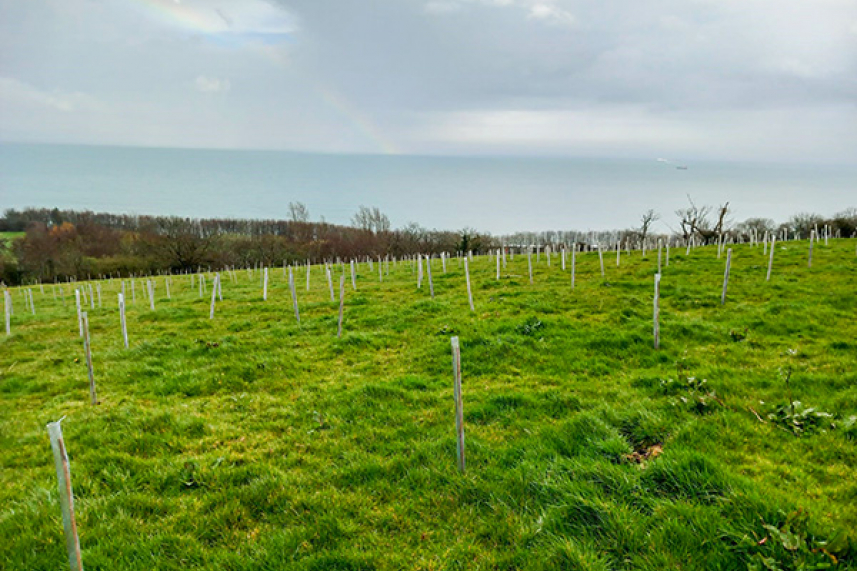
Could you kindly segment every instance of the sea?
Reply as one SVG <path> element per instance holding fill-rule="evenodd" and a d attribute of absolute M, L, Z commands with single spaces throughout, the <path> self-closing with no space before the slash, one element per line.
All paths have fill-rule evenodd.
<path fill-rule="evenodd" d="M 288 219 L 290 201 L 307 205 L 311 219 L 346 225 L 360 206 L 378 207 L 396 228 L 413 223 L 429 229 L 457 230 L 467 228 L 494 234 L 550 230 L 609 230 L 635 227 L 643 213 L 652 208 L 662 216 L 653 230 L 667 232 L 678 227 L 675 211 L 690 204 L 718 206 L 728 202 L 733 222 L 758 217 L 784 222 L 796 213 L 811 212 L 828 216 L 857 205 L 857 165 L 826 164 L 678 161 L 656 157 L 631 159 L 616 158 L 362 155 L 253 150 L 222 150 L 2 143 L 0 147 L 0 209 L 38 207 L 138 214 L 267 219 Z"/>

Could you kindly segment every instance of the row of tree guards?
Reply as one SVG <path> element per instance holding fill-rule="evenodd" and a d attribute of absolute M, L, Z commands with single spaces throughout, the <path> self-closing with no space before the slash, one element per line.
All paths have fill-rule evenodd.
<path fill-rule="evenodd" d="M 532 246 L 527 248 L 515 247 L 505 247 L 489 254 L 496 258 L 496 280 L 501 280 L 501 266 L 505 269 L 507 254 L 514 260 L 515 250 L 526 251 L 530 284 L 534 284 L 532 254 L 536 254 L 536 263 L 541 262 L 541 254 L 544 249 L 548 268 L 555 252 L 549 247 Z M 75 301 L 77 309 L 80 336 L 83 337 L 83 328 L 80 324 L 83 305 L 89 304 L 94 310 L 97 296 L 98 308 L 102 307 L 102 281 L 81 284 L 75 283 Z M 431 271 L 431 256 L 419 255 L 392 260 L 394 266 L 403 261 L 416 263 L 417 287 L 421 289 L 424 277 L 423 267 L 424 261 L 429 284 L 430 295 L 434 299 L 434 289 Z M 119 298 L 120 318 L 127 349 L 127 328 L 125 324 L 125 301 L 127 297 L 126 284 L 130 284 L 131 302 L 135 304 L 137 279 L 120 280 L 122 291 Z M 575 288 L 576 274 L 576 254 L 585 250 L 586 246 L 575 245 L 569 249 L 562 247 L 559 251 L 563 271 L 567 270 L 566 257 L 570 258 L 571 272 L 571 289 Z M 300 324 L 300 317 L 294 272 L 297 266 L 286 266 L 284 262 L 283 272 L 285 278 L 287 270 L 296 321 Z M 762 242 L 766 256 L 770 250 L 766 280 L 770 281 L 773 265 L 774 253 L 777 235 L 765 233 Z M 11 290 L 4 288 L 5 325 L 6 334 L 11 336 L 11 317 L 15 314 Z M 335 301 L 334 288 L 331 269 L 340 265 L 344 277 L 346 265 L 341 260 L 324 264 L 331 301 Z M 468 300 L 471 311 L 475 312 L 468 263 L 473 261 L 472 251 L 463 256 Z M 251 278 L 256 270 L 261 270 L 262 300 L 267 300 L 269 277 L 269 267 L 245 268 Z M 191 287 L 198 286 L 200 298 L 207 292 L 206 274 L 201 269 L 197 274 L 189 273 Z M 150 310 L 155 311 L 156 278 L 150 276 L 146 278 L 144 292 L 148 299 Z M 18 287 L 26 307 L 32 315 L 36 315 L 35 302 L 31 287 Z M 670 260 L 670 244 L 658 242 L 657 273 L 662 274 L 663 249 L 667 268 Z M 815 230 L 810 230 L 807 266 L 812 267 L 814 245 L 819 239 Z M 606 277 L 604 250 L 599 243 L 588 249 L 598 252 L 601 277 Z M 385 264 L 388 277 L 391 259 L 377 257 L 379 282 L 383 282 Z M 53 298 L 59 297 L 65 304 L 65 291 L 62 284 L 53 284 Z M 356 260 L 349 261 L 352 287 L 356 291 Z M 171 275 L 165 275 L 163 280 L 167 299 L 171 299 Z M 306 274 L 306 290 L 310 291 L 311 264 L 308 259 L 305 266 Z M 621 243 L 615 243 L 616 266 L 620 267 L 622 247 Z M 214 280 L 219 299 L 223 300 L 219 273 L 215 273 Z M 722 251 L 726 248 L 726 239 L 717 242 L 717 259 L 721 258 Z M 238 284 L 235 267 L 225 269 L 233 283 Z M 445 274 L 449 255 L 442 252 L 439 256 Z M 210 317 L 214 319 L 215 299 L 212 295 Z M 374 271 L 372 258 L 368 257 L 364 260 L 369 266 L 370 272 Z M 686 256 L 695 245 L 692 239 L 688 242 Z M 625 242 L 626 253 L 630 256 L 630 244 Z M 44 284 L 39 283 L 39 288 L 44 296 Z M 750 244 L 755 246 L 759 243 L 751 239 Z M 724 282 L 723 299 L 727 289 Z M 825 245 L 829 238 L 825 232 Z M 462 256 L 459 252 L 458 259 L 460 264 Z M 645 257 L 646 251 L 644 245 L 642 251 Z M 109 282 L 113 284 L 113 278 L 108 278 Z"/>
<path fill-rule="evenodd" d="M 69 462 L 59 420 L 47 425 L 55 461 L 69 562 L 72 570 L 82 570 L 79 542 L 75 519 Z M 88 313 L 82 310 L 87 303 L 94 309 L 96 296 L 100 308 L 102 304 L 102 283 L 78 284 L 74 291 L 79 334 L 83 341 L 89 381 L 91 405 L 98 403 L 92 360 Z M 462 472 L 466 470 L 465 454 L 460 344 L 457 335 L 451 341 L 458 469 Z M 431 257 L 419 255 L 403 259 L 377 258 L 379 282 L 383 282 L 385 271 L 388 276 L 391 262 L 396 265 L 404 261 L 410 262 L 412 271 L 416 273 L 418 290 L 422 288 L 424 278 L 428 279 L 430 296 L 434 298 Z M 660 311 L 659 302 L 663 259 L 669 267 L 670 247 L 659 243 L 653 295 L 653 345 L 656 350 L 660 347 Z M 342 260 L 323 265 L 331 300 L 335 301 L 332 271 L 340 266 L 337 338 L 341 337 L 344 311 L 346 266 Z M 121 333 L 125 349 L 129 348 L 126 314 L 126 280 L 121 281 L 121 292 L 117 293 Z M 570 249 L 560 248 L 559 253 L 562 271 L 567 271 L 567 258 L 570 263 L 570 287 L 575 287 L 577 249 L 576 245 Z M 726 303 L 733 250 L 718 242 L 717 257 L 726 249 L 726 257 L 720 304 Z M 463 262 L 468 301 L 471 312 L 475 312 L 470 276 L 470 264 L 473 260 L 472 252 L 457 255 L 459 263 Z M 283 271 L 287 276 L 296 321 L 300 326 L 300 315 L 295 280 L 295 266 L 284 266 Z M 209 319 L 215 319 L 216 301 L 223 301 L 221 272 L 214 272 L 212 286 Z M 501 267 L 506 267 L 507 255 L 514 260 L 515 250 L 503 248 L 490 253 L 496 266 L 496 279 L 501 280 Z M 768 256 L 766 281 L 770 281 L 773 265 L 776 237 L 764 235 L 764 254 Z M 11 335 L 11 317 L 14 313 L 12 292 L 5 288 L 4 295 L 6 334 Z M 260 269 L 262 300 L 267 301 L 270 268 L 245 269 L 252 280 L 256 269 Z M 206 273 L 187 274 L 191 288 L 198 286 L 200 298 L 207 292 Z M 155 310 L 156 278 L 147 277 L 144 290 L 151 312 Z M 533 284 L 533 253 L 538 264 L 541 260 L 541 248 L 526 248 L 529 282 Z M 31 288 L 19 288 L 30 313 L 36 315 L 35 304 Z M 814 243 L 819 239 L 813 230 L 810 235 L 807 263 L 811 268 Z M 352 289 L 357 290 L 356 260 L 350 260 L 349 265 Z M 597 244 L 601 277 L 605 276 L 603 248 Z M 238 280 L 235 268 L 227 268 L 222 271 L 236 285 Z M 167 299 L 171 299 L 170 289 L 172 276 L 163 276 Z M 440 253 L 442 271 L 446 274 L 449 255 Z M 548 267 L 555 253 L 548 245 L 544 250 Z M 310 288 L 311 263 L 305 264 L 307 292 Z M 620 267 L 622 247 L 616 243 L 616 266 Z M 129 279 L 132 299 L 136 300 L 135 279 Z M 57 286 L 64 304 L 62 285 L 54 285 L 54 299 Z M 366 261 L 373 272 L 374 261 L 370 258 Z M 43 296 L 45 286 L 39 284 Z"/>

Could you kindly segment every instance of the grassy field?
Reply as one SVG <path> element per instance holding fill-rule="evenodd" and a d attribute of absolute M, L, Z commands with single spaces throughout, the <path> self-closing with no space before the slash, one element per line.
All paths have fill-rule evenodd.
<path fill-rule="evenodd" d="M 127 289 L 130 350 L 123 347 L 116 304 L 119 281 L 102 282 L 103 306 L 89 310 L 99 406 L 90 406 L 85 358 L 77 329 L 73 292 L 34 287 L 35 317 L 26 310 L 22 290 L 13 290 L 12 334 L 0 342 L 0 569 L 55 570 L 67 568 L 56 480 L 45 424 L 61 417 L 70 458 L 84 566 L 87 570 L 426 569 L 857 569 L 857 322 L 855 241 L 836 240 L 815 247 L 812 269 L 807 267 L 808 242 L 778 243 L 771 282 L 761 246 L 735 245 L 727 302 L 720 304 L 725 257 L 718 259 L 715 247 L 673 251 L 661 283 L 661 349 L 652 345 L 652 294 L 658 254 L 605 255 L 606 279 L 601 278 L 597 253 L 578 255 L 575 289 L 557 257 L 535 263 L 535 285 L 529 285 L 526 256 L 515 255 L 496 282 L 494 260 L 481 256 L 471 264 L 476 313 L 469 311 L 462 264 L 453 258 L 445 274 L 433 260 L 434 300 L 426 283 L 418 290 L 412 265 L 400 263 L 379 283 L 378 270 L 361 263 L 355 292 L 347 279 L 343 338 L 336 339 L 338 303 L 332 302 L 322 268 L 314 265 L 308 293 L 303 269 L 296 273 L 302 323 L 297 326 L 283 269 L 272 269 L 268 301 L 262 301 L 259 272 L 223 275 L 223 301 L 209 321 L 210 288 L 202 298 L 188 276 L 174 277 L 168 301 L 163 278 L 157 279 L 156 310 L 150 311 L 139 280 L 134 301 Z M 461 337 L 467 472 L 457 471 L 450 336 Z"/>
<path fill-rule="evenodd" d="M 24 236 L 26 234 L 23 232 L 0 232 L 0 244 L 10 243 L 16 238 Z"/>

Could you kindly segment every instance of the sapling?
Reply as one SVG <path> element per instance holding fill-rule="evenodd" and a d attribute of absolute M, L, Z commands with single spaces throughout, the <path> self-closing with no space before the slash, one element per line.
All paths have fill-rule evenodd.
<path fill-rule="evenodd" d="M 458 468 L 463 473 L 466 467 L 465 462 L 464 434 L 463 417 L 463 407 L 461 383 L 461 368 L 459 338 L 455 336 L 451 338 L 451 343 L 453 362 L 454 384 L 455 417 L 456 423 L 457 459 Z"/>
<path fill-rule="evenodd" d="M 340 291 L 338 325 L 337 338 L 341 338 L 343 321 L 344 300 L 345 282 L 345 278 L 344 274 L 340 276 Z"/>
<path fill-rule="evenodd" d="M 721 299 L 721 305 L 725 304 L 729 277 L 731 264 L 732 250 L 730 247 L 727 251 L 727 257 L 724 275 L 723 285 Z"/>
<path fill-rule="evenodd" d="M 659 297 L 661 274 L 659 273 L 655 275 L 654 282 L 653 318 L 654 349 L 659 349 L 660 332 L 659 323 Z"/>
<path fill-rule="evenodd" d="M 57 479 L 67 555 L 71 571 L 83 571 L 77 527 L 74 510 L 74 499 L 72 487 L 69 461 L 60 424 L 64 417 L 59 420 L 48 424 L 47 427 L 52 448 Z"/>
<path fill-rule="evenodd" d="M 429 284 L 430 294 L 432 299 L 434 298 L 434 294 L 433 283 L 431 268 L 431 257 L 430 255 L 426 257 L 426 265 L 427 273 Z"/>
<path fill-rule="evenodd" d="M 470 278 L 469 269 L 468 259 L 466 257 L 464 260 L 464 266 L 465 270 L 467 291 L 470 308 L 471 312 L 475 312 L 475 309 L 472 294 Z"/>

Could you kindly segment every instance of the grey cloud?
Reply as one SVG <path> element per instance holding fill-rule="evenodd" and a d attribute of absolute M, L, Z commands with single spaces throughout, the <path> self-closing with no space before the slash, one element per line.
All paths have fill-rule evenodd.
<path fill-rule="evenodd" d="M 411 152 L 452 153 L 468 152 L 646 154 L 660 142 L 670 149 L 723 158 L 750 152 L 762 158 L 818 156 L 854 162 L 857 132 L 857 3 L 844 0 L 745 2 L 734 0 L 580 2 L 561 0 L 277 0 L 262 2 L 187 0 L 183 5 L 200 10 L 203 30 L 178 26 L 132 9 L 135 3 L 88 0 L 0 1 L 0 114 L 0 137 L 53 139 L 76 136 L 92 142 L 139 144 L 266 147 L 332 151 L 378 151 L 376 139 L 386 139 Z M 40 101 L 61 116 L 61 133 L 34 110 Z"/>

